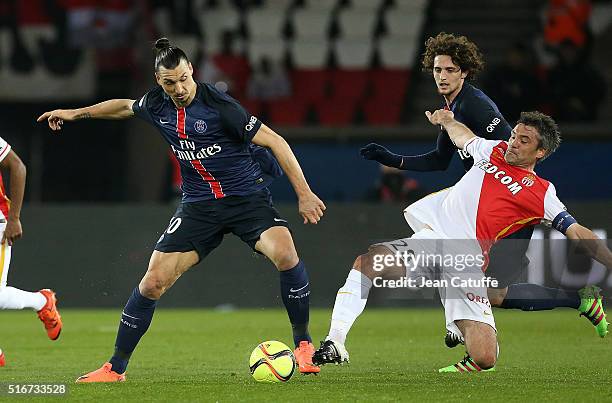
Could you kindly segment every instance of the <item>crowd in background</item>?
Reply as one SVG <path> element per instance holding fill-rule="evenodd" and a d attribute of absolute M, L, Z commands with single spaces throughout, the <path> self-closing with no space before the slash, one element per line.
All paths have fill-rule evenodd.
<path fill-rule="evenodd" d="M 521 110 L 540 109 L 552 115 L 559 121 L 568 122 L 587 122 L 596 120 L 601 106 L 607 94 L 607 84 L 602 74 L 592 63 L 593 36 L 589 25 L 592 9 L 590 0 L 550 0 L 545 12 L 545 20 L 542 37 L 543 48 L 539 50 L 543 57 L 538 57 L 534 48 L 525 42 L 517 43 L 508 51 L 503 64 L 491 67 L 483 82 L 483 88 L 496 103 L 509 121 L 516 121 Z"/>
<path fill-rule="evenodd" d="M 215 5 L 215 0 L 138 1 L 116 0 L 36 0 L 25 2 L 2 0 L 0 4 L 0 26 L 10 37 L 8 49 L 0 53 L 0 68 L 9 66 L 19 74 L 29 74 L 37 64 L 43 64 L 51 75 L 62 76 L 73 74 L 82 60 L 85 48 L 95 48 L 96 69 L 98 78 L 96 98 L 119 95 L 135 80 L 142 79 L 143 69 L 139 67 L 147 56 L 142 49 L 132 45 L 138 36 L 150 40 L 161 35 L 191 35 L 198 41 L 192 56 L 197 79 L 214 84 L 249 105 L 249 101 L 268 101 L 291 98 L 293 88 L 290 57 L 279 61 L 265 57 L 251 61 L 244 50 L 244 32 L 226 30 L 216 38 L 206 38 L 192 11 Z M 590 0 L 549 0 L 544 10 L 545 17 L 541 32 L 543 49 L 534 49 L 532 37 L 512 46 L 503 64 L 488 66 L 488 72 L 478 83 L 494 100 L 509 120 L 514 120 L 521 109 L 538 108 L 550 113 L 560 121 L 578 122 L 595 120 L 608 91 L 605 79 L 591 62 L 593 37 L 589 27 L 592 8 Z M 49 22 L 55 29 L 54 36 L 38 40 L 39 54 L 32 54 L 26 45 L 20 27 Z M 162 28 L 153 17 L 158 9 L 166 9 L 171 18 Z M 236 0 L 235 5 L 245 8 L 256 6 L 264 1 Z M 328 62 L 328 68 L 334 68 L 333 53 Z M 404 101 L 409 104 L 411 93 L 408 89 Z M 215 48 L 216 52 L 208 52 L 207 48 Z M 420 65 L 415 59 L 414 68 Z M 220 45 L 209 46 L 214 41 Z"/>
<path fill-rule="evenodd" d="M 138 96 L 154 85 L 152 70 L 152 43 L 156 37 L 193 38 L 193 46 L 185 49 L 192 60 L 196 79 L 209 83 L 239 99 L 248 109 L 273 126 L 283 126 L 266 110 L 253 110 L 254 106 L 286 100 L 290 107 L 295 107 L 293 100 L 307 85 L 296 81 L 295 66 L 289 53 L 279 60 L 268 57 L 253 58 L 248 55 L 248 34 L 241 29 L 221 31 L 217 37 L 207 37 L 197 22 L 197 13 L 221 3 L 232 3 L 242 11 L 260 5 L 266 0 L 136 0 L 0 0 L 0 115 L 4 123 L 0 128 L 0 136 L 8 137 L 18 149 L 26 150 L 43 149 L 32 134 L 32 111 L 90 103 L 97 100 Z M 591 0 L 542 0 L 542 25 L 538 38 L 527 38 L 510 46 L 503 62 L 489 64 L 476 83 L 493 99 L 510 122 L 516 121 L 520 110 L 539 109 L 550 114 L 561 122 L 589 123 L 598 121 L 609 90 L 604 75 L 593 65 L 594 45 L 597 41 L 589 23 L 593 16 Z M 382 170 L 378 182 L 363 196 L 369 200 L 396 201 L 406 202 L 418 198 L 425 191 L 420 183 L 398 171 Z M 128 161 L 126 126 L 115 122 L 96 122 L 95 127 L 87 126 L 98 135 L 88 138 L 87 148 L 95 149 L 100 159 Z M 114 177 L 110 191 L 102 189 L 105 179 L 95 182 L 96 175 L 90 175 L 91 194 L 78 194 L 79 199 L 104 200 L 129 199 L 130 190 L 122 170 L 123 163 L 99 169 Z M 419 52 L 416 51 L 410 73 L 396 76 L 404 80 L 381 81 L 383 90 L 396 91 L 396 87 L 407 87 L 398 93 L 399 101 L 408 106 L 414 99 L 410 78 L 420 67 Z M 84 73 L 91 65 L 95 82 L 90 91 L 78 81 L 72 86 L 66 84 L 70 78 Z M 318 114 L 342 112 L 342 98 L 329 99 L 317 109 Z M 64 189 L 60 183 L 38 198 L 57 200 L 74 191 L 69 185 Z M 74 158 L 74 150 L 65 145 L 52 154 L 38 155 L 41 160 Z M 377 124 L 360 117 L 337 119 L 331 116 L 332 126 Z M 40 182 L 58 182 L 47 178 L 63 177 L 64 173 L 54 164 L 44 164 L 46 168 Z M 403 107 L 397 123 L 413 123 L 411 108 Z M 332 51 L 326 61 L 325 69 L 335 72 L 340 69 Z M 306 124 L 313 126 L 326 123 L 306 112 Z M 54 80 L 58 80 L 57 90 L 49 96 L 42 91 Z M 166 180 L 177 187 L 181 180 L 176 170 Z M 368 69 L 380 68 L 380 59 L 374 53 Z M 372 114 L 377 117 L 388 109 L 383 102 L 383 108 L 373 109 Z M 299 6 L 308 0 L 286 0 Z M 23 153 L 26 162 L 37 153 Z M 339 0 L 338 4 L 349 5 L 352 0 Z M 394 0 L 380 0 L 381 4 L 391 5 Z M 159 20 L 160 10 L 170 19 Z M 426 37 L 420 37 L 415 46 L 419 47 Z M 115 147 L 109 148 L 103 145 L 112 142 Z M 20 135 L 27 129 L 30 135 Z M 349 86 L 358 84 L 349 80 Z"/>

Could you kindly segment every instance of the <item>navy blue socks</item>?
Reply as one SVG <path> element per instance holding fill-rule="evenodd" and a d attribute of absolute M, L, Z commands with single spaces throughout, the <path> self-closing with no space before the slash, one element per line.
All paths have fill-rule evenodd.
<path fill-rule="evenodd" d="M 509 309 L 520 309 L 524 311 L 533 311 L 548 310 L 560 307 L 579 308 L 581 301 L 577 291 L 572 291 L 550 288 L 535 284 L 523 283 L 518 284 L 513 284 L 508 287 L 508 292 L 500 308 Z"/>
<path fill-rule="evenodd" d="M 309 300 L 310 290 L 308 274 L 301 259 L 296 266 L 286 271 L 280 271 L 280 282 L 282 299 L 287 311 L 292 327 L 294 342 L 297 348 L 300 341 L 312 341 L 308 332 L 309 312 Z"/>
<path fill-rule="evenodd" d="M 115 344 L 115 352 L 109 361 L 112 366 L 112 370 L 120 374 L 125 372 L 131 355 L 141 338 L 146 332 L 152 320 L 157 301 L 142 296 L 137 287 L 133 291 L 122 313 L 119 327 Z M 310 284 L 304 264 L 300 261 L 296 266 L 288 270 L 280 272 L 280 281 L 282 298 L 292 325 L 294 342 L 297 347 L 300 341 L 312 341 L 308 332 Z"/>
<path fill-rule="evenodd" d="M 144 297 L 140 293 L 137 286 L 133 291 L 122 313 L 115 344 L 115 352 L 109 362 L 112 364 L 112 370 L 120 374 L 124 373 L 127 367 L 129 359 L 136 346 L 149 327 L 152 320 L 157 301 Z"/>

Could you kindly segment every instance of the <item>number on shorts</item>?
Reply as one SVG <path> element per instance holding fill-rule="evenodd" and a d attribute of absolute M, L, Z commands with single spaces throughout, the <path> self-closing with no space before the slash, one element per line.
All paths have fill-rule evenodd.
<path fill-rule="evenodd" d="M 400 239 L 401 240 L 396 240 L 386 243 L 391 246 L 397 251 L 399 251 L 401 248 L 408 247 L 408 242 Z M 414 254 L 413 250 L 408 252 L 410 253 L 411 252 Z"/>
<path fill-rule="evenodd" d="M 171 234 L 175 232 L 178 229 L 182 222 L 182 218 L 178 217 L 173 217 L 171 220 L 169 225 L 166 231 L 167 234 Z"/>

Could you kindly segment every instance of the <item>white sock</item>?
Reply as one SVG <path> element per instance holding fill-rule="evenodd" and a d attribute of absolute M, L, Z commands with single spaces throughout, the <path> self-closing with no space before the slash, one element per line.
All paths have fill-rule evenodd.
<path fill-rule="evenodd" d="M 5 287 L 0 290 L 0 309 L 18 309 L 31 308 L 38 311 L 46 304 L 46 298 L 39 292 L 28 292 L 12 287 Z"/>
<path fill-rule="evenodd" d="M 358 270 L 352 269 L 349 274 L 345 283 L 338 291 L 334 307 L 332 314 L 330 330 L 327 338 L 344 344 L 348 333 L 354 322 L 363 311 L 367 302 L 369 291 L 372 286 L 372 281 Z"/>

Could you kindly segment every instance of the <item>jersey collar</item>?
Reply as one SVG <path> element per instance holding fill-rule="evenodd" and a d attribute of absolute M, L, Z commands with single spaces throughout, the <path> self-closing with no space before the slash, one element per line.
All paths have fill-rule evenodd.
<path fill-rule="evenodd" d="M 462 88 L 453 101 L 450 106 L 450 110 L 454 112 L 456 107 L 456 106 L 463 97 L 468 90 L 469 89 L 467 88 L 472 86 L 468 82 L 464 81 Z"/>

